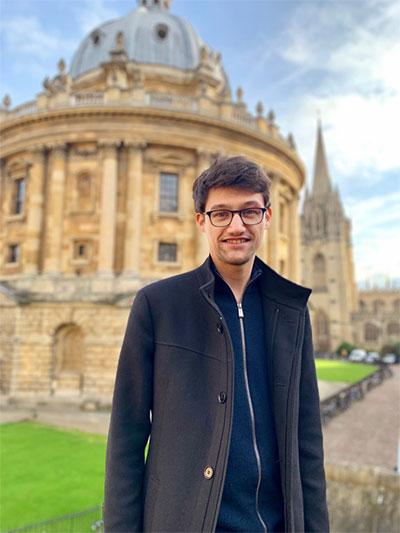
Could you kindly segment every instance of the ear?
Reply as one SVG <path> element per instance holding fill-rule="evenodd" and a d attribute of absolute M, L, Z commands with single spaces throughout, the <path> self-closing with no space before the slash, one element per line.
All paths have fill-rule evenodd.
<path fill-rule="evenodd" d="M 272 216 L 272 211 L 271 207 L 268 207 L 266 212 L 265 213 L 264 222 L 265 220 L 265 227 L 266 229 L 269 228 Z"/>
<path fill-rule="evenodd" d="M 204 233 L 205 231 L 205 215 L 202 213 L 197 212 L 195 215 L 195 219 L 196 223 L 200 230 L 201 231 Z"/>

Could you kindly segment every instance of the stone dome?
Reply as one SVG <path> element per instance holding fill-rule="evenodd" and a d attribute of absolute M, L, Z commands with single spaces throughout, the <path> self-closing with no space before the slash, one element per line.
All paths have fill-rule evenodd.
<path fill-rule="evenodd" d="M 85 38 L 72 58 L 70 73 L 74 79 L 110 60 L 110 51 L 114 49 L 118 38 L 123 42 L 123 46 L 129 60 L 141 63 L 159 64 L 186 70 L 196 69 L 200 62 L 202 50 L 205 46 L 208 53 L 212 54 L 190 23 L 183 19 L 174 15 L 169 12 L 169 2 L 165 0 L 139 0 L 137 9 L 131 11 L 125 16 L 105 23 L 95 29 Z M 218 78 L 224 79 L 225 75 L 219 61 L 214 61 L 214 74 Z"/>

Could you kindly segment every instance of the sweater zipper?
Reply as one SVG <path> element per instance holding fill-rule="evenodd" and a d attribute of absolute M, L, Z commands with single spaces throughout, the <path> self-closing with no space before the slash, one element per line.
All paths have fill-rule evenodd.
<path fill-rule="evenodd" d="M 256 459 L 258 471 L 258 481 L 256 491 L 256 511 L 265 533 L 267 533 L 267 527 L 259 511 L 259 505 L 258 501 L 261 482 L 261 460 L 256 438 L 255 417 L 253 405 L 250 392 L 249 382 L 247 368 L 247 360 L 245 336 L 244 325 L 244 314 L 241 302 L 237 304 L 240 327 L 243 359 L 244 379 L 251 421 L 253 447 Z"/>

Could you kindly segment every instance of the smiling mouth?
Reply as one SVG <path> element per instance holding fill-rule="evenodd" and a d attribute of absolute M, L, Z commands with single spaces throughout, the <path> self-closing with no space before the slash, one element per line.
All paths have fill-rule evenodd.
<path fill-rule="evenodd" d="M 242 244 L 248 242 L 249 242 L 250 239 L 240 238 L 242 239 L 224 239 L 223 241 L 224 243 L 233 244 Z"/>

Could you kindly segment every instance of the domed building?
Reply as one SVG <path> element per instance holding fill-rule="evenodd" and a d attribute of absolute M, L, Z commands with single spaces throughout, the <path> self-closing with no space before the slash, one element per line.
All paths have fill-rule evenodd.
<path fill-rule="evenodd" d="M 304 167 L 295 150 L 292 136 L 282 137 L 272 111 L 266 116 L 260 102 L 254 114 L 248 111 L 240 87 L 233 96 L 220 54 L 211 49 L 188 22 L 172 14 L 168 1 L 142 0 L 134 10 L 93 30 L 79 46 L 68 69 L 61 59 L 56 76 L 43 80 L 43 90 L 34 101 L 12 108 L 9 96 L 4 98 L 0 113 L 1 157 L 0 263 L 1 391 L 11 397 L 64 397 L 100 401 L 110 401 L 118 355 L 130 306 L 138 289 L 151 281 L 197 267 L 207 255 L 207 243 L 195 226 L 191 189 L 193 181 L 219 154 L 230 155 L 242 154 L 260 163 L 273 179 L 272 196 L 273 220 L 260 254 L 271 266 L 295 281 L 299 281 L 299 232 L 298 199 L 304 180 Z"/>

